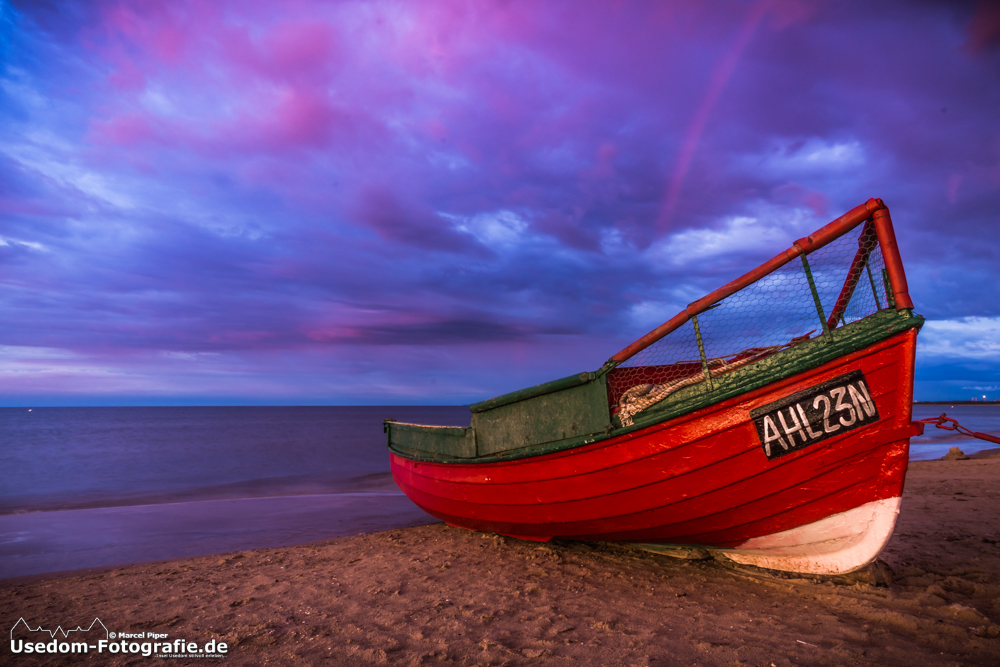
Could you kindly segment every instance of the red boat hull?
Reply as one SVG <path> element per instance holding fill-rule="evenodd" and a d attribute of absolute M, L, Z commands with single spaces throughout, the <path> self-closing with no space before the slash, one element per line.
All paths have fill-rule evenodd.
<path fill-rule="evenodd" d="M 908 461 L 916 329 L 909 329 L 851 354 L 739 396 L 646 428 L 565 451 L 514 460 L 488 463 L 440 463 L 411 460 L 392 453 L 391 466 L 395 482 L 420 508 L 454 526 L 543 541 L 555 538 L 736 548 L 750 540 L 803 526 L 875 502 L 901 496 Z M 749 411 L 857 369 L 863 372 L 878 410 L 879 421 L 769 461 L 764 454 Z"/>

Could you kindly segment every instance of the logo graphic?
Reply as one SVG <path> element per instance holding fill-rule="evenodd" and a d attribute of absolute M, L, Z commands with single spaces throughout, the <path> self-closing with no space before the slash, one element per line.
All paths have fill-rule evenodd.
<path fill-rule="evenodd" d="M 65 629 L 58 625 L 53 631 L 40 626 L 33 628 L 21 617 L 10 630 L 10 641 L 11 651 L 15 653 L 87 653 L 90 648 L 95 648 L 102 643 L 106 645 L 109 638 L 109 632 L 101 620 L 96 617 L 86 629 L 79 625 L 75 628 Z"/>
<path fill-rule="evenodd" d="M 89 635 L 85 638 L 79 635 L 73 637 L 82 641 L 88 641 L 101 639 L 100 632 L 104 633 L 103 639 L 107 640 L 114 637 L 114 633 L 109 634 L 107 628 L 99 618 L 95 617 L 90 626 L 85 629 L 79 626 L 73 629 L 65 630 L 60 626 L 53 630 L 47 630 L 40 626 L 36 628 L 31 628 L 25 620 L 21 617 L 11 630 L 10 638 L 13 643 L 16 634 L 21 634 L 22 632 L 35 633 L 46 633 L 50 639 L 56 639 L 56 634 L 61 634 L 64 639 L 69 639 L 69 633 L 89 633 L 98 626 L 94 635 Z M 18 631 L 19 626 L 23 626 L 24 631 Z M 26 641 L 29 637 L 20 637 Z"/>
<path fill-rule="evenodd" d="M 10 651 L 15 654 L 86 654 L 90 652 L 118 654 L 140 654 L 145 657 L 176 658 L 224 658 L 228 652 L 228 644 L 213 639 L 203 644 L 188 641 L 182 638 L 168 639 L 169 634 L 148 631 L 136 632 L 111 632 L 99 618 L 95 617 L 88 627 L 64 628 L 60 625 L 51 630 L 39 625 L 33 628 L 22 616 L 10 630 Z"/>

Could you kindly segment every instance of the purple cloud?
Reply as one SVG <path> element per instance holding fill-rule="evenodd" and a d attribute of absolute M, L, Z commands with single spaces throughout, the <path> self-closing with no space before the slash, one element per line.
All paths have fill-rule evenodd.
<path fill-rule="evenodd" d="M 891 205 L 918 312 L 939 323 L 921 352 L 920 398 L 948 394 L 947 370 L 998 373 L 1000 361 L 970 353 L 1000 315 L 990 290 L 1000 267 L 1000 137 L 994 117 L 1000 102 L 1000 23 L 991 3 L 849 4 L 778 1 L 704 3 L 358 2 L 217 2 L 212 1 L 24 3 L 0 7 L 0 310 L 2 402 L 466 402 L 593 367 L 697 298 L 872 195 Z"/>

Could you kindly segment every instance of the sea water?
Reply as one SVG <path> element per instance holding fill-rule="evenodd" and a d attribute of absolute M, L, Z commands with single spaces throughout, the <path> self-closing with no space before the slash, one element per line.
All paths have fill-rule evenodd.
<path fill-rule="evenodd" d="M 0 513 L 157 502 L 343 491 L 389 478 L 389 458 L 382 422 L 385 418 L 422 423 L 468 426 L 470 414 L 467 407 L 169 407 L 0 409 L 0 470 L 5 471 L 0 482 Z"/>
<path fill-rule="evenodd" d="M 0 409 L 0 578 L 306 542 L 360 532 L 415 525 L 436 520 L 415 507 L 392 483 L 382 419 L 466 427 L 470 416 L 467 407 L 368 407 L 213 407 Z M 1000 406 L 920 406 L 914 406 L 914 420 L 946 413 L 973 431 L 1000 434 Z M 911 440 L 911 459 L 939 458 L 957 444 L 968 454 L 998 446 L 928 426 L 924 435 Z"/>
<path fill-rule="evenodd" d="M 209 407 L 0 409 L 0 578 L 300 543 L 362 532 L 417 525 L 437 520 L 418 509 L 392 482 L 382 419 L 446 425 L 469 425 L 468 407 L 367 407 Z"/>
<path fill-rule="evenodd" d="M 962 426 L 972 431 L 1000 437 L 1000 405 L 959 405 L 941 404 L 929 405 L 919 404 L 913 406 L 913 420 L 920 420 L 946 414 L 949 418 L 954 419 Z M 954 446 L 958 446 L 965 454 L 971 454 L 987 449 L 1000 448 L 1000 444 L 967 437 L 955 431 L 939 429 L 932 425 L 926 425 L 924 435 L 911 438 L 910 453 L 910 460 L 925 460 L 941 458 Z"/>

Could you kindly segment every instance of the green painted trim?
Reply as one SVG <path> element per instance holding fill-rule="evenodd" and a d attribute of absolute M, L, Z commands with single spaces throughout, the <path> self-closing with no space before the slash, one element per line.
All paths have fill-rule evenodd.
<path fill-rule="evenodd" d="M 484 412 L 502 406 L 585 384 L 602 376 L 618 365 L 617 361 L 609 361 L 596 372 L 584 372 L 505 394 L 470 405 L 470 412 L 475 413 Z"/>
<path fill-rule="evenodd" d="M 395 422 L 394 420 L 385 420 L 383 423 L 389 445 L 407 452 L 415 452 L 422 456 L 441 457 L 471 460 L 477 457 L 476 432 L 470 427 L 434 426 Z"/>
<path fill-rule="evenodd" d="M 570 438 L 610 432 L 611 426 L 605 375 L 601 375 L 588 382 L 472 414 L 471 425 L 477 434 L 477 457 L 497 455 L 531 446 L 563 441 Z"/>
<path fill-rule="evenodd" d="M 895 309 L 895 300 L 888 271 L 886 268 L 882 268 L 882 273 L 885 291 L 887 298 L 889 308 Z"/>
<path fill-rule="evenodd" d="M 604 434 L 573 437 L 558 441 L 535 445 L 505 452 L 501 454 L 478 457 L 474 459 L 466 459 L 455 457 L 430 455 L 426 452 L 409 449 L 390 443 L 389 448 L 393 452 L 415 461 L 455 464 L 465 463 L 482 464 L 521 459 L 571 449 L 605 439 L 610 436 Z M 618 430 L 616 434 L 624 431 Z"/>
<path fill-rule="evenodd" d="M 819 293 L 816 287 L 809 263 L 806 257 L 806 253 L 800 254 L 800 256 L 817 312 L 825 336 L 830 337 L 830 331 L 826 316 L 824 312 Z"/>
<path fill-rule="evenodd" d="M 865 265 L 866 270 L 873 293 L 877 308 L 880 312 L 882 309 L 881 304 L 874 281 L 871 270 L 870 262 L 866 262 Z"/>
<path fill-rule="evenodd" d="M 585 384 L 594 378 L 596 374 L 584 372 L 506 394 L 470 405 L 471 413 L 477 413 L 524 400 Z"/>
<path fill-rule="evenodd" d="M 389 424 L 391 424 L 393 429 L 454 436 L 465 436 L 471 431 L 471 427 L 440 426 L 404 423 L 389 419 L 384 420 L 384 432 L 388 432 Z"/>
<path fill-rule="evenodd" d="M 659 404 L 635 415 L 633 426 L 622 428 L 617 417 L 612 422 L 618 426 L 605 434 L 596 434 L 572 438 L 508 451 L 501 454 L 468 459 L 440 456 L 415 455 L 410 451 L 403 451 L 390 443 L 389 448 L 396 453 L 412 460 L 458 464 L 465 463 L 480 464 L 519 459 L 562 451 L 625 434 L 681 416 L 819 366 L 912 328 L 921 328 L 924 318 L 909 311 L 884 310 L 863 319 L 832 331 L 829 338 L 825 335 L 806 341 L 742 368 L 715 378 L 714 388 L 710 390 L 701 384 L 687 387 L 666 398 Z M 610 369 L 607 363 L 599 373 Z"/>
<path fill-rule="evenodd" d="M 707 384 L 710 389 L 712 388 L 712 378 L 704 346 L 703 340 L 697 315 L 691 315 L 697 342 L 702 368 Z"/>

